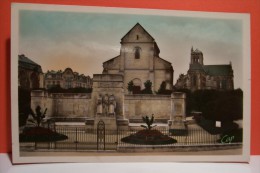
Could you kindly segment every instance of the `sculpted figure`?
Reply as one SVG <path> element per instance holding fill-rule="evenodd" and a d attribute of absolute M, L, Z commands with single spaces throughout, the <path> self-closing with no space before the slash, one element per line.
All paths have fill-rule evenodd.
<path fill-rule="evenodd" d="M 97 100 L 97 115 L 102 115 L 103 111 L 102 102 L 102 97 L 100 94 Z"/>
<path fill-rule="evenodd" d="M 103 105 L 102 103 L 103 107 L 103 114 L 104 116 L 108 116 L 109 110 L 109 98 L 107 94 L 105 94 L 105 96 L 103 98 Z"/>
<path fill-rule="evenodd" d="M 109 97 L 109 115 L 111 116 L 115 116 L 116 103 L 115 98 L 113 94 L 112 93 Z"/>

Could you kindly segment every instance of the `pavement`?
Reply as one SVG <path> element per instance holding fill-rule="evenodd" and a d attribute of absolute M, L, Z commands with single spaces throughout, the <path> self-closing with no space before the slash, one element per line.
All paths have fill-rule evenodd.
<path fill-rule="evenodd" d="M 108 151 L 104 152 L 100 151 L 70 151 L 72 152 L 64 151 L 21 151 L 20 154 L 21 157 L 34 156 L 94 156 L 92 155 L 96 156 L 100 155 L 101 156 L 105 155 L 108 156 L 120 156 L 124 155 L 129 156 L 138 156 L 165 155 L 169 156 L 170 155 L 195 155 L 199 156 L 206 155 L 241 155 L 242 151 L 241 147 L 236 149 L 219 150 L 205 151 L 195 151 L 189 152 L 191 151 L 175 152 L 152 152 L 124 153 L 119 153 L 115 151 Z"/>

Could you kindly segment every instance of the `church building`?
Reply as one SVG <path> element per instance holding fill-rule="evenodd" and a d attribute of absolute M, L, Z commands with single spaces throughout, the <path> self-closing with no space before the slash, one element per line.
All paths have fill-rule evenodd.
<path fill-rule="evenodd" d="M 163 59 L 159 56 L 160 50 L 154 38 L 138 23 L 121 39 L 121 47 L 119 55 L 103 63 L 103 74 L 120 74 L 124 76 L 124 87 L 127 92 L 128 82 L 132 81 L 134 85 L 133 92 L 135 94 L 141 93 L 139 92 L 144 89 L 144 83 L 148 80 L 152 82 L 152 89 L 153 93 L 158 91 L 162 82 L 166 82 L 166 89 L 172 90 L 173 84 L 173 75 L 174 71 L 171 63 Z"/>
<path fill-rule="evenodd" d="M 230 64 L 218 65 L 204 65 L 203 60 L 203 54 L 199 49 L 193 50 L 193 46 L 191 50 L 190 64 L 189 69 L 186 75 L 182 74 L 181 73 L 175 85 L 175 88 L 180 89 L 189 89 L 193 91 L 198 90 L 208 89 L 223 90 L 233 90 L 234 88 L 234 83 L 233 78 L 234 78 L 232 66 L 231 61 Z"/>

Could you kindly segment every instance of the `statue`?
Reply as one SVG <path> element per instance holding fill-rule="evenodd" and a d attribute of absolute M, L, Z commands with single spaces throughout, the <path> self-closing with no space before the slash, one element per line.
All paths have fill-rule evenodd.
<path fill-rule="evenodd" d="M 102 102 L 102 97 L 100 94 L 97 100 L 97 115 L 102 115 L 103 111 Z"/>
<path fill-rule="evenodd" d="M 109 108 L 109 98 L 107 94 L 105 94 L 105 96 L 103 98 L 103 114 L 104 116 L 108 116 Z"/>
<path fill-rule="evenodd" d="M 109 116 L 115 116 L 116 103 L 114 95 L 112 93 L 109 97 L 108 94 L 106 94 L 102 97 L 101 93 L 97 99 L 97 115 L 102 116 L 108 117 Z"/>
<path fill-rule="evenodd" d="M 116 103 L 115 98 L 113 94 L 112 93 L 109 97 L 109 115 L 114 116 L 115 116 Z"/>

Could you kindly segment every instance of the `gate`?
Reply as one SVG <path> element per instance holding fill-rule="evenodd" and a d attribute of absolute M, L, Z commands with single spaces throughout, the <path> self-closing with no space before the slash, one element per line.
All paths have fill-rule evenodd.
<path fill-rule="evenodd" d="M 105 125 L 104 121 L 100 120 L 97 125 L 97 150 L 105 150 Z"/>

